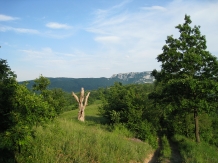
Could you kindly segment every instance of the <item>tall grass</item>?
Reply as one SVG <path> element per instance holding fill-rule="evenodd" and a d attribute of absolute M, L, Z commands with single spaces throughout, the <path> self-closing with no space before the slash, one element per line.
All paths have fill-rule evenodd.
<path fill-rule="evenodd" d="M 217 163 L 218 161 L 218 149 L 214 146 L 212 146 L 203 142 L 199 143 L 196 143 L 196 142 L 186 138 L 183 136 L 179 135 L 175 135 L 173 138 L 173 141 L 177 143 L 180 151 L 180 153 L 183 158 L 184 162 L 193 163 Z"/>
<path fill-rule="evenodd" d="M 150 152 L 151 154 L 152 149 L 147 143 L 139 142 L 132 141 L 126 138 L 120 133 L 107 131 L 99 127 L 103 119 L 97 114 L 96 107 L 98 104 L 91 106 L 86 108 L 86 116 L 89 117 L 85 123 L 79 122 L 76 119 L 78 111 L 72 111 L 66 112 L 62 115 L 54 122 L 46 126 L 45 128 L 41 127 L 36 128 L 35 138 L 29 141 L 29 145 L 30 144 L 26 150 L 21 151 L 21 154 L 17 154 L 16 157 L 18 162 L 29 163 L 73 163 L 88 163 L 92 162 L 111 163 L 125 163 L 133 161 L 142 162 L 146 157 Z M 96 125 L 92 124 L 96 123 Z"/>

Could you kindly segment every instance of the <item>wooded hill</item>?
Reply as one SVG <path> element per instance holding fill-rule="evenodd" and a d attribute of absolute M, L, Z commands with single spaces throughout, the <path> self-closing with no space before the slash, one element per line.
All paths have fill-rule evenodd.
<path fill-rule="evenodd" d="M 60 88 L 67 92 L 73 92 L 71 91 L 78 92 L 79 92 L 82 86 L 83 87 L 87 89 L 85 90 L 95 90 L 99 88 L 103 88 L 112 86 L 115 82 L 119 82 L 123 84 L 143 83 L 152 83 L 154 78 L 150 75 L 151 73 L 151 71 L 146 71 L 144 72 L 135 72 L 125 73 L 115 74 L 113 75 L 109 78 L 102 77 L 100 78 L 63 78 L 65 77 L 52 78 L 48 77 L 48 78 L 50 81 L 49 89 L 58 88 Z M 31 89 L 34 82 L 34 80 L 27 81 L 29 84 L 26 86 Z M 22 83 L 24 82 L 20 82 L 18 83 Z"/>

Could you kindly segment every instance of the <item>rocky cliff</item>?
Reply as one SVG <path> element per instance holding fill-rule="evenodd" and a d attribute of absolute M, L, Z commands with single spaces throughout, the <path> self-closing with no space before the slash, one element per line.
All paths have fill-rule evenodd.
<path fill-rule="evenodd" d="M 118 79 L 128 83 L 152 83 L 154 81 L 154 77 L 152 76 L 151 75 L 151 71 L 146 71 L 142 72 L 135 72 L 123 73 L 115 74 L 110 77 L 113 79 Z"/>

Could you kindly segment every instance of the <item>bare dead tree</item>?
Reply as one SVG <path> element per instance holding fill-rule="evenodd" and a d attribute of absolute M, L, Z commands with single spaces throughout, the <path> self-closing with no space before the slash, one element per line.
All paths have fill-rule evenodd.
<path fill-rule="evenodd" d="M 78 120 L 80 121 L 84 121 L 85 119 L 85 108 L 87 104 L 88 98 L 90 93 L 89 91 L 85 98 L 85 102 L 84 99 L 84 88 L 81 88 L 80 98 L 78 98 L 76 94 L 73 92 L 72 91 L 72 96 L 75 98 L 79 105 Z M 84 104 L 83 102 L 84 100 Z"/>

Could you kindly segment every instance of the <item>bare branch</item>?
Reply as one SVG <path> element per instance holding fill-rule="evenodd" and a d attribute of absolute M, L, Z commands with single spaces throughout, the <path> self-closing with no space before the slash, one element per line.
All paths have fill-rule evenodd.
<path fill-rule="evenodd" d="M 88 99 L 90 92 L 88 92 L 87 96 L 86 94 L 85 102 L 84 106 L 88 105 L 87 104 Z"/>
<path fill-rule="evenodd" d="M 80 101 L 80 103 L 83 103 L 84 97 L 84 88 L 81 88 Z"/>
<path fill-rule="evenodd" d="M 74 96 L 74 97 L 79 104 L 79 100 L 77 96 L 74 92 L 72 92 L 72 96 Z"/>

